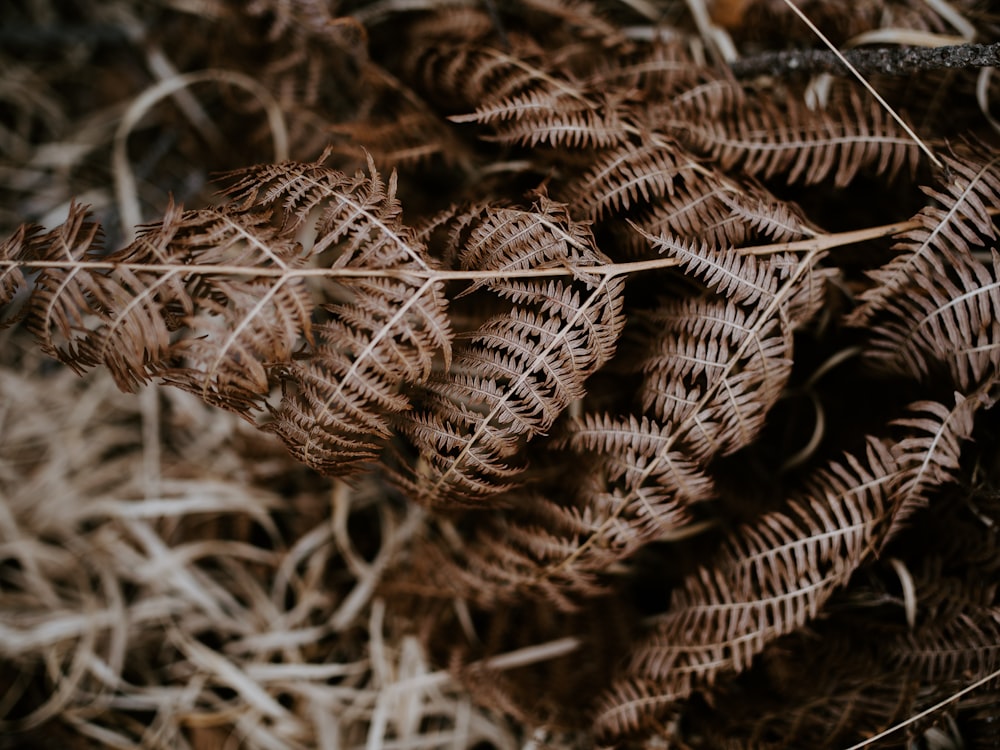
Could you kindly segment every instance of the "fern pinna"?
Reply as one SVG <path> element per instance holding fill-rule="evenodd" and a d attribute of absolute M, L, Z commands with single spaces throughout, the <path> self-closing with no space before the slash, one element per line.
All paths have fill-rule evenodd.
<path fill-rule="evenodd" d="M 933 702 L 967 676 L 997 669 L 995 587 L 977 588 L 974 575 L 995 573 L 996 474 L 973 441 L 997 448 L 992 416 L 1000 359 L 1000 264 L 994 244 L 1000 173 L 994 147 L 950 132 L 929 132 L 939 165 L 927 166 L 910 136 L 851 83 L 737 79 L 690 38 L 620 23 L 599 4 L 526 0 L 500 12 L 422 6 L 403 22 L 395 10 L 365 4 L 343 25 L 296 4 L 269 3 L 278 45 L 299 34 L 356 70 L 351 114 L 310 134 L 322 97 L 309 94 L 310 64 L 292 52 L 271 72 L 279 106 L 298 118 L 292 146 L 300 160 L 246 167 L 222 176 L 223 192 L 200 209 L 170 204 L 124 248 L 107 251 L 97 222 L 75 202 L 59 227 L 20 226 L 0 247 L 0 320 L 19 324 L 43 350 L 79 372 L 105 366 L 123 391 L 154 381 L 184 389 L 277 437 L 294 460 L 330 477 L 380 476 L 389 492 L 428 509 L 425 525 L 381 583 L 382 600 L 410 615 L 435 656 L 457 660 L 521 641 L 505 610 L 531 613 L 536 631 L 576 637 L 581 619 L 634 615 L 607 652 L 598 680 L 541 717 L 514 677 L 496 690 L 523 721 L 573 729 L 594 742 L 695 747 L 816 746 L 854 741 Z M 860 196 L 899 191 L 904 206 L 869 230 Z M 750 2 L 739 12 L 784 24 L 779 3 Z M 931 522 L 970 542 L 968 551 L 928 537 Z M 344 29 L 368 23 L 370 49 Z M 432 633 L 441 626 L 461 631 L 461 646 Z M 853 35 L 876 22 L 859 10 Z M 735 42 L 758 44 L 745 29 Z"/>

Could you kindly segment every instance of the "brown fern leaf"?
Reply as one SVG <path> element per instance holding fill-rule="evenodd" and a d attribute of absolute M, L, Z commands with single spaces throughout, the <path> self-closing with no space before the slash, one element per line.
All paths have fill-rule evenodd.
<path fill-rule="evenodd" d="M 218 208 L 184 212 L 172 206 L 161 223 L 146 228 L 135 242 L 118 252 L 104 257 L 97 246 L 98 229 L 76 208 L 64 225 L 48 234 L 4 246 L 20 265 L 42 264 L 25 309 L 27 326 L 45 350 L 80 371 L 103 363 L 125 390 L 157 377 L 254 420 L 266 406 L 272 415 L 263 427 L 280 435 L 296 458 L 326 473 L 348 473 L 376 455 L 389 435 L 389 417 L 410 407 L 402 388 L 426 380 L 438 358 L 448 363 L 451 333 L 442 284 L 432 273 L 434 266 L 414 232 L 401 222 L 394 177 L 386 185 L 370 163 L 368 174 L 349 176 L 323 166 L 322 162 L 260 166 L 234 175 L 230 202 Z M 350 272 L 338 293 L 344 303 L 322 307 L 328 321 L 314 327 L 313 318 L 320 315 L 304 266 L 323 252 L 334 258 L 333 267 Z M 280 379 L 285 395 L 273 409 L 265 401 Z M 304 248 L 298 238 L 316 238 Z"/>
<path fill-rule="evenodd" d="M 956 392 L 954 406 L 950 408 L 937 402 L 924 401 L 911 404 L 908 411 L 913 415 L 893 421 L 893 425 L 904 430 L 903 437 L 893 445 L 892 452 L 900 471 L 899 503 L 885 538 L 886 543 L 896 535 L 914 512 L 927 505 L 932 491 L 953 481 L 959 468 L 962 444 L 971 438 L 975 416 L 979 410 L 994 405 L 988 388 L 981 388 L 967 398 Z"/>
<path fill-rule="evenodd" d="M 749 237 L 766 238 L 775 242 L 784 242 L 815 234 L 815 230 L 797 205 L 777 198 L 759 184 L 748 182 L 740 182 L 738 190 L 719 194 L 717 199 L 730 211 L 721 232 L 711 226 L 708 232 L 701 232 L 710 238 L 715 236 L 718 245 L 742 245 Z M 736 230 L 728 230 L 728 225 L 736 225 Z"/>
<path fill-rule="evenodd" d="M 574 208 L 579 215 L 596 219 L 626 211 L 635 204 L 648 204 L 674 194 L 675 181 L 680 175 L 700 168 L 689 155 L 670 141 L 651 138 L 640 144 L 628 142 L 601 155 L 587 171 L 567 185 L 564 192 L 572 201 Z"/>
<path fill-rule="evenodd" d="M 503 495 L 493 501 L 508 505 L 503 515 L 475 516 L 474 534 L 457 550 L 445 555 L 437 544 L 419 554 L 433 560 L 420 576 L 429 577 L 446 592 L 492 609 L 529 597 L 548 601 L 565 610 L 578 609 L 583 599 L 607 591 L 609 572 L 647 543 L 681 533 L 694 520 L 689 506 L 713 496 L 713 483 L 687 456 L 675 451 L 658 461 L 647 478 L 647 460 L 670 436 L 649 420 L 616 420 L 600 417 L 583 417 L 558 444 L 571 449 L 582 469 L 568 476 L 560 476 L 558 489 Z M 539 448 L 539 459 L 550 458 L 549 445 Z"/>
<path fill-rule="evenodd" d="M 637 91 L 637 99 L 652 103 L 667 101 L 679 94 L 719 80 L 719 73 L 695 62 L 686 46 L 678 41 L 657 39 L 651 43 L 643 44 L 620 45 L 609 55 L 601 55 L 598 69 L 585 80 L 586 88 L 592 91 L 613 90 Z"/>
<path fill-rule="evenodd" d="M 731 213 L 730 208 L 723 199 L 723 195 L 733 192 L 733 186 L 723 184 L 707 185 L 701 180 L 684 180 L 670 197 L 655 204 L 635 221 L 644 233 L 654 236 L 668 236 L 683 237 L 687 243 L 718 249 L 741 246 L 749 236 L 748 227 Z"/>
<path fill-rule="evenodd" d="M 493 317 L 471 336 L 471 343 L 457 352 L 450 374 L 428 382 L 426 400 L 430 407 L 406 418 L 403 429 L 423 457 L 423 466 L 403 472 L 402 481 L 420 501 L 433 505 L 471 504 L 509 488 L 520 469 L 515 459 L 526 441 L 547 432 L 560 412 L 585 393 L 584 380 L 612 356 L 621 329 L 622 279 L 607 275 L 587 275 L 587 269 L 607 262 L 584 225 L 571 221 L 565 208 L 543 198 L 534 210 L 506 209 L 480 209 L 457 219 L 453 239 L 463 268 L 498 272 L 498 277 L 482 284 L 514 306 L 508 314 Z M 500 273 L 545 267 L 553 263 L 571 266 L 579 278 L 576 282 L 508 279 Z"/>
<path fill-rule="evenodd" d="M 864 104 L 853 91 L 843 103 L 828 112 L 813 112 L 790 96 L 780 106 L 763 92 L 752 98 L 742 95 L 735 84 L 703 86 L 682 99 L 676 97 L 669 108 L 661 107 L 651 115 L 653 126 L 678 139 L 688 148 L 715 161 L 725 170 L 737 168 L 748 174 L 767 179 L 783 175 L 788 182 L 818 183 L 833 175 L 834 185 L 848 185 L 862 168 L 868 167 L 891 178 L 905 166 L 915 166 L 918 153 L 916 145 L 876 103 Z"/>
<path fill-rule="evenodd" d="M 1000 360 L 1000 255 L 994 249 L 990 266 L 982 263 L 969 254 L 956 255 L 948 260 L 939 257 L 925 272 L 914 275 L 909 283 L 882 301 L 878 317 L 872 321 L 870 347 L 865 353 L 866 358 L 880 369 L 905 374 L 920 380 L 927 380 L 944 371 L 959 389 L 968 391 L 997 377 Z"/>
<path fill-rule="evenodd" d="M 304 279 L 288 272 L 302 263 L 296 256 L 298 246 L 288 229 L 271 225 L 271 213 L 236 214 L 209 210 L 184 212 L 175 226 L 169 213 L 161 226 L 144 234 L 134 243 L 141 259 L 149 258 L 148 246 L 158 258 L 160 249 L 179 254 L 187 263 L 222 266 L 229 264 L 251 268 L 274 268 L 286 278 L 239 276 L 222 273 L 204 274 L 188 287 L 196 304 L 179 322 L 196 335 L 179 336 L 170 349 L 173 362 L 158 372 L 164 381 L 200 395 L 205 401 L 247 414 L 251 404 L 259 403 L 270 390 L 272 365 L 289 361 L 299 341 L 311 339 L 311 322 L 314 303 Z M 127 249 L 109 259 L 135 263 L 135 256 Z M 169 271 L 148 285 L 155 288 L 172 279 Z M 185 299 L 179 295 L 168 303 L 185 306 Z M 127 311 L 132 303 L 123 298 L 117 302 Z M 114 345 L 109 341 L 100 342 L 101 350 Z M 130 292 L 141 300 L 143 293 Z"/>
<path fill-rule="evenodd" d="M 703 461 L 714 455 L 730 453 L 752 442 L 763 425 L 767 413 L 780 396 L 791 372 L 791 332 L 778 316 L 763 315 L 755 310 L 748 313 L 728 301 L 703 299 L 686 301 L 661 311 L 656 320 L 664 322 L 663 332 L 651 342 L 648 359 L 643 365 L 644 378 L 640 393 L 644 407 L 665 423 L 675 425 L 676 438 Z"/>
<path fill-rule="evenodd" d="M 713 484 L 703 468 L 714 455 L 735 450 L 754 438 L 768 410 L 780 394 L 791 368 L 787 355 L 790 337 L 780 301 L 795 299 L 799 289 L 808 289 L 806 263 L 774 290 L 771 306 L 747 311 L 724 300 L 693 299 L 669 301 L 651 326 L 656 331 L 644 370 L 644 405 L 653 418 L 586 416 L 571 423 L 559 443 L 581 457 L 580 483 L 573 493 L 576 500 L 571 510 L 578 522 L 560 526 L 572 532 L 571 543 L 559 556 L 551 555 L 534 575 L 543 580 L 591 576 L 620 562 L 650 541 L 681 535 L 694 518 L 690 507 L 713 497 Z M 692 351 L 670 354 L 684 338 Z"/>
<path fill-rule="evenodd" d="M 85 320 L 107 295 L 101 292 L 101 280 L 92 278 L 90 274 L 74 272 L 71 267 L 101 254 L 101 228 L 89 220 L 86 208 L 73 204 L 64 223 L 48 233 L 40 234 L 38 229 L 23 226 L 3 244 L 4 260 L 14 261 L 4 269 L 4 302 L 10 304 L 16 293 L 26 287 L 22 265 L 34 261 L 64 263 L 70 268 L 64 272 L 57 266 L 48 274 L 42 274 L 35 282 L 28 302 L 23 304 L 21 314 L 30 316 L 29 326 L 44 351 L 81 371 L 97 363 L 76 363 L 83 336 Z"/>
<path fill-rule="evenodd" d="M 593 453 L 592 460 L 600 464 L 610 480 L 622 480 L 628 486 L 634 486 L 641 478 L 649 478 L 672 490 L 678 500 L 689 503 L 705 499 L 714 495 L 711 479 L 683 453 L 671 451 L 669 429 L 661 426 L 646 417 L 615 419 L 605 416 L 587 415 L 575 421 L 566 440 L 566 446 L 582 454 Z M 660 453 L 667 450 L 667 458 L 647 475 L 649 457 Z"/>
<path fill-rule="evenodd" d="M 602 16 L 598 5 L 585 0 L 524 0 L 524 6 L 536 12 L 544 14 L 558 20 L 560 24 L 572 30 L 573 35 L 582 39 L 591 40 L 607 47 L 614 45 L 629 45 L 622 29 Z"/>
<path fill-rule="evenodd" d="M 671 252 L 682 261 L 682 265 L 726 298 L 696 298 L 671 300 L 651 316 L 654 330 L 643 365 L 644 380 L 640 391 L 643 406 L 664 423 L 675 425 L 678 439 L 702 461 L 716 454 L 728 454 L 750 443 L 763 425 L 764 418 L 781 393 L 791 372 L 792 324 L 813 311 L 817 287 L 822 286 L 822 276 L 800 265 L 792 278 L 785 278 L 795 260 L 777 256 L 761 263 L 746 263 L 747 258 L 732 250 L 716 252 L 703 248 L 696 252 L 667 237 L 650 238 L 655 247 Z"/>
<path fill-rule="evenodd" d="M 690 179 L 678 185 L 673 195 L 655 204 L 636 221 L 644 233 L 654 236 L 672 237 L 689 244 L 704 245 L 711 248 L 735 247 L 742 244 L 747 234 L 743 224 L 733 220 L 732 214 L 722 196 L 733 192 L 733 187 L 722 180 Z"/>
<path fill-rule="evenodd" d="M 434 160 L 453 161 L 462 148 L 445 129 L 441 121 L 422 111 L 405 111 L 390 119 L 381 119 L 337 124 L 331 128 L 332 132 L 348 139 L 350 144 L 341 150 L 354 156 L 360 144 L 370 153 L 374 161 L 386 167 L 409 169 L 421 167 Z"/>
<path fill-rule="evenodd" d="M 382 67 L 365 60 L 361 73 L 361 84 L 372 101 L 359 115 L 357 119 L 332 125 L 330 131 L 346 139 L 347 143 L 334 147 L 345 156 L 355 160 L 362 149 L 383 169 L 394 168 L 413 170 L 439 162 L 449 165 L 462 164 L 472 158 L 469 150 L 455 135 L 454 130 L 415 92 Z"/>
<path fill-rule="evenodd" d="M 567 559 L 577 547 L 576 537 L 593 527 L 593 520 L 539 494 L 514 493 L 497 498 L 506 507 L 503 514 L 477 514 L 469 520 L 475 523 L 474 529 L 458 548 L 447 549 L 446 543 L 436 539 L 418 548 L 420 563 L 416 572 L 422 585 L 429 585 L 438 596 L 464 599 L 484 608 L 493 610 L 530 599 L 548 602 L 563 611 L 577 611 L 584 598 L 607 593 L 606 568 L 596 565 L 566 566 L 557 570 L 546 570 L 549 562 Z"/>
<path fill-rule="evenodd" d="M 701 280 L 715 292 L 725 297 L 730 303 L 750 306 L 759 304 L 764 307 L 773 299 L 780 280 L 774 272 L 779 259 L 773 258 L 760 262 L 756 257 L 742 254 L 732 249 L 714 251 L 705 244 L 697 247 L 668 236 L 654 236 L 635 226 L 636 230 L 646 238 L 658 252 L 676 258 L 684 270 Z"/>
<path fill-rule="evenodd" d="M 146 229 L 133 244 L 114 254 L 102 257 L 94 246 L 98 227 L 85 221 L 83 211 L 75 210 L 63 226 L 46 236 L 45 257 L 62 264 L 41 271 L 28 305 L 27 326 L 46 351 L 80 371 L 102 364 L 108 367 L 120 387 L 128 391 L 157 376 L 200 394 L 205 400 L 247 414 L 269 390 L 266 364 L 289 357 L 300 337 L 309 337 L 311 306 L 302 278 L 289 277 L 277 283 L 265 273 L 255 279 L 254 267 L 294 268 L 295 243 L 286 231 L 270 226 L 270 215 L 236 216 L 217 210 L 184 213 L 171 206 L 162 224 Z M 197 264 L 226 268 L 215 273 L 199 274 Z"/>
<path fill-rule="evenodd" d="M 651 735 L 664 735 L 671 711 L 676 708 L 677 702 L 686 696 L 671 694 L 657 681 L 634 678 L 622 678 L 614 681 L 600 698 L 594 710 L 594 732 L 601 741 L 610 745 L 629 736 L 644 733 Z"/>
<path fill-rule="evenodd" d="M 894 445 L 893 452 L 905 478 L 901 491 L 908 495 L 924 495 L 931 488 L 941 486 L 952 481 L 958 468 L 962 442 L 967 441 L 971 436 L 975 414 L 980 408 L 993 406 L 983 391 L 967 398 L 957 393 L 955 407 L 949 408 L 937 402 L 920 402 L 910 405 L 909 410 L 914 416 L 897 420 L 893 424 L 907 429 L 909 435 Z"/>
<path fill-rule="evenodd" d="M 894 654 L 900 665 L 918 672 L 926 682 L 939 686 L 964 686 L 968 681 L 968 675 L 986 675 L 1000 667 L 1000 625 L 998 621 L 999 610 L 996 606 L 983 608 L 975 613 L 965 609 L 961 615 L 944 622 L 936 622 L 902 638 L 893 648 Z"/>
<path fill-rule="evenodd" d="M 920 687 L 906 670 L 888 663 L 877 647 L 872 647 L 868 639 L 855 637 L 846 623 L 831 618 L 771 643 L 758 657 L 751 674 L 743 680 L 721 685 L 713 693 L 711 705 L 686 706 L 684 736 L 704 735 L 694 746 L 707 749 L 716 747 L 755 749 L 766 747 L 787 750 L 795 748 L 845 748 L 916 712 Z"/>
<path fill-rule="evenodd" d="M 914 575 L 916 599 L 919 604 L 919 618 L 914 628 L 899 633 L 885 646 L 891 663 L 915 673 L 921 681 L 938 686 L 942 691 L 957 683 L 964 684 L 970 675 L 985 675 L 1000 666 L 1000 629 L 996 599 L 995 557 L 988 558 L 988 564 L 982 565 L 964 551 L 960 564 L 961 578 L 950 574 L 945 561 L 936 556 L 924 560 Z M 995 541 L 991 536 L 983 552 L 996 554 Z M 975 545 L 977 541 L 966 536 L 965 543 Z"/>
<path fill-rule="evenodd" d="M 654 632 L 636 647 L 623 679 L 658 686 L 660 695 L 672 702 L 711 685 L 719 675 L 745 670 L 769 641 L 798 629 L 815 617 L 833 592 L 847 583 L 854 571 L 872 554 L 873 545 L 882 537 L 893 509 L 896 466 L 888 446 L 870 438 L 864 457 L 846 456 L 843 463 L 833 463 L 824 471 L 816 474 L 803 500 L 791 503 L 787 511 L 770 513 L 728 535 L 713 565 L 693 573 L 673 595 L 669 611 L 655 622 Z M 604 702 L 604 716 L 611 716 L 624 693 L 614 688 Z M 606 719 L 598 718 L 601 727 L 614 728 Z"/>
<path fill-rule="evenodd" d="M 510 35 L 509 50 L 496 49 L 487 39 L 476 40 L 465 36 L 454 37 L 447 29 L 443 31 L 431 30 L 417 44 L 408 65 L 416 79 L 424 82 L 425 88 L 453 114 L 449 119 L 453 122 L 487 124 L 492 128 L 494 139 L 511 143 L 577 147 L 614 145 L 624 140 L 625 132 L 618 101 L 607 93 L 595 95 L 573 78 L 564 66 L 548 66 L 536 43 L 520 35 Z"/>
<path fill-rule="evenodd" d="M 549 73 L 538 66 L 544 56 L 537 42 L 523 34 L 508 35 L 509 52 L 495 48 L 494 27 L 488 15 L 478 10 L 467 10 L 462 12 L 435 15 L 424 24 L 415 25 L 412 33 L 413 41 L 404 64 L 404 69 L 420 89 L 427 92 L 427 97 L 450 113 L 460 113 L 476 107 L 488 97 L 496 101 L 524 95 L 532 91 L 549 85 Z M 568 83 L 562 93 L 571 99 L 581 94 Z"/>
<path fill-rule="evenodd" d="M 996 240 L 997 234 L 988 208 L 1000 204 L 1000 158 L 980 149 L 970 154 L 941 156 L 946 166 L 946 184 L 941 190 L 924 186 L 923 190 L 934 203 L 925 207 L 914 217 L 920 227 L 904 232 L 895 248 L 900 254 L 883 267 L 868 273 L 876 285 L 860 294 L 861 303 L 848 318 L 848 324 L 862 327 L 870 325 L 897 294 L 905 293 L 915 278 L 943 276 L 945 267 L 953 263 L 966 263 L 973 249 L 985 246 Z"/>
<path fill-rule="evenodd" d="M 762 238 L 783 242 L 816 233 L 796 205 L 778 199 L 760 186 L 746 180 L 736 181 L 706 167 L 702 172 L 687 174 L 674 187 L 672 195 L 660 199 L 636 218 L 636 224 L 648 235 L 680 237 L 688 244 L 703 245 L 715 250 L 739 247 Z"/>
<path fill-rule="evenodd" d="M 317 345 L 310 355 L 288 363 L 283 374 L 285 393 L 267 428 L 279 435 L 296 458 L 323 472 L 339 474 L 354 470 L 358 463 L 374 458 L 390 434 L 389 417 L 410 408 L 402 388 L 426 381 L 438 356 L 450 359 L 451 328 L 442 282 L 427 274 L 435 267 L 414 231 L 402 223 L 399 203 L 395 195 L 395 174 L 386 185 L 370 161 L 368 173 L 349 177 L 322 165 L 322 159 L 317 163 L 267 166 L 240 173 L 229 192 L 241 207 L 280 206 L 285 224 L 295 228 L 317 211 L 316 238 L 308 252 L 313 256 L 329 250 L 337 255 L 333 267 L 360 270 L 392 269 L 402 274 L 396 278 L 363 277 L 347 282 L 351 302 L 325 307 L 333 320 L 319 328 Z M 406 270 L 420 275 L 406 277 Z"/>
<path fill-rule="evenodd" d="M 409 410 L 410 401 L 403 393 L 404 385 L 422 382 L 430 375 L 436 354 L 450 347 L 448 319 L 443 315 L 447 303 L 430 281 L 420 286 L 387 280 L 372 280 L 354 285 L 358 295 L 353 304 L 326 308 L 336 317 L 331 322 L 316 327 L 316 345 L 309 357 L 289 364 L 285 372 L 285 395 L 274 413 L 275 421 L 266 427 L 280 436 L 295 458 L 324 473 L 337 475 L 356 470 L 357 465 L 375 458 L 391 434 L 389 416 Z"/>
<path fill-rule="evenodd" d="M 670 425 L 662 426 L 647 418 L 617 418 L 587 415 L 571 424 L 563 443 L 583 460 L 587 468 L 581 475 L 583 482 L 577 491 L 582 506 L 574 512 L 579 521 L 574 531 L 588 541 L 586 549 L 571 553 L 573 568 L 598 571 L 627 558 L 645 544 L 676 535 L 694 521 L 691 505 L 714 498 L 714 484 L 701 465 L 687 453 Z M 565 558 L 557 557 L 546 562 L 555 566 L 565 566 Z"/>
<path fill-rule="evenodd" d="M 461 267 L 468 270 L 488 270 L 500 273 L 569 266 L 583 278 L 588 266 L 598 265 L 603 256 L 598 254 L 590 228 L 586 223 L 571 220 L 566 207 L 542 196 L 535 210 L 500 207 L 485 207 L 471 210 L 455 219 L 450 240 Z M 485 285 L 506 296 L 513 294 L 517 285 L 502 279 L 474 283 L 469 292 Z"/>
<path fill-rule="evenodd" d="M 317 236 L 312 246 L 303 249 L 307 254 L 316 255 L 335 246 L 339 252 L 334 267 L 354 265 L 373 268 L 392 268 L 428 272 L 432 267 L 423 247 L 413 241 L 413 230 L 401 222 L 401 204 L 396 196 L 396 174 L 392 175 L 386 184 L 369 156 L 367 174 L 360 171 L 351 177 L 325 165 L 326 152 L 316 162 L 263 165 L 231 173 L 225 177 L 232 183 L 225 192 L 239 211 L 257 210 L 261 207 L 278 209 L 281 221 L 296 228 L 310 220 L 314 220 Z M 310 219 L 315 209 L 320 209 L 319 219 Z"/>
<path fill-rule="evenodd" d="M 542 145 L 576 148 L 604 148 L 621 143 L 626 137 L 625 119 L 621 116 L 618 102 L 613 97 L 602 97 L 597 102 L 593 96 L 582 102 L 574 101 L 571 105 L 559 101 L 561 96 L 552 97 L 531 95 L 480 106 L 475 113 L 448 118 L 457 123 L 475 122 L 492 125 L 496 133 L 488 139 L 530 146 Z"/>

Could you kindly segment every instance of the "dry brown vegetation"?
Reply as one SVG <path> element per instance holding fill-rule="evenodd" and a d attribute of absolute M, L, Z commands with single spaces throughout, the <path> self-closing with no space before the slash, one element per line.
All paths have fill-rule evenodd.
<path fill-rule="evenodd" d="M 6 1 L 0 11 L 0 643 L 0 747 L 299 748 L 562 748 L 995 747 L 1000 708 L 998 397 L 1000 381 L 1000 257 L 996 250 L 1000 179 L 991 61 L 1000 19 L 983 0 L 799 0 L 810 29 L 787 0 L 500 0 Z M 871 91 L 849 74 L 809 73 L 821 33 L 837 48 L 886 47 L 865 72 Z M 899 44 L 906 75 L 878 71 Z"/>

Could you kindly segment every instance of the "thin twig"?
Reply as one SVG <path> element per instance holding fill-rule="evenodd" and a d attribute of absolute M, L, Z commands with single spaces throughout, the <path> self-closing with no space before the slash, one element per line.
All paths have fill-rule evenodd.
<path fill-rule="evenodd" d="M 826 49 L 795 50 L 767 52 L 735 61 L 730 66 L 734 76 L 745 78 L 761 75 L 783 75 L 791 73 L 815 74 L 820 73 L 842 74 L 849 73 L 851 68 L 863 75 L 881 74 L 898 76 L 909 75 L 919 71 L 950 69 L 964 69 L 1000 66 L 1000 42 L 991 44 L 965 44 L 929 48 L 916 46 L 865 48 L 846 50 L 838 54 Z"/>
<path fill-rule="evenodd" d="M 867 739 L 846 749 L 849 750 L 860 750 L 938 711 L 967 694 L 1000 677 L 1000 669 L 998 669 L 921 712 Z"/>

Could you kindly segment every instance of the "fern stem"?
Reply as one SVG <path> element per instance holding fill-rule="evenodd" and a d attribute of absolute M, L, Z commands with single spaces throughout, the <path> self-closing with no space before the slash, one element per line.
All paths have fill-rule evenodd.
<path fill-rule="evenodd" d="M 133 272 L 168 273 L 180 271 L 191 276 L 224 275 L 287 278 L 305 277 L 335 279 L 370 278 L 415 279 L 439 281 L 481 281 L 485 280 L 576 276 L 582 275 L 610 277 L 673 267 L 680 263 L 674 258 L 653 258 L 645 260 L 581 267 L 567 265 L 500 271 L 465 271 L 434 269 L 423 270 L 336 268 L 286 268 L 237 265 L 199 265 L 138 263 L 76 260 L 37 261 L 28 259 L 0 259 L 0 269 L 17 268 L 32 270 L 55 269 L 74 269 L 96 271 L 128 270 Z M 872 227 L 820 235 L 802 240 L 739 248 L 740 253 L 756 255 L 825 250 L 889 236 L 919 227 L 919 221 L 908 220 Z M 1000 214 L 1000 209 L 988 209 L 991 215 Z"/>
<path fill-rule="evenodd" d="M 769 255 L 778 253 L 823 250 L 854 244 L 890 236 L 920 227 L 920 222 L 916 220 L 906 220 L 888 224 L 835 233 L 823 234 L 802 240 L 739 248 L 739 252 L 745 255 Z"/>
<path fill-rule="evenodd" d="M 674 258 L 655 258 L 641 261 L 608 264 L 600 266 L 579 266 L 563 265 L 546 268 L 534 268 L 499 271 L 453 271 L 434 269 L 423 270 L 385 269 L 305 268 L 294 269 L 233 265 L 211 265 L 156 264 L 100 261 L 41 261 L 0 259 L 0 269 L 17 268 L 34 270 L 53 269 L 66 269 L 100 271 L 128 270 L 134 272 L 159 273 L 172 273 L 180 271 L 193 276 L 230 275 L 264 278 L 269 277 L 286 279 L 301 277 L 336 279 L 369 278 L 385 278 L 409 280 L 446 281 L 481 281 L 486 280 L 577 276 L 581 275 L 611 277 L 643 271 L 673 267 L 680 263 Z"/>

